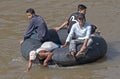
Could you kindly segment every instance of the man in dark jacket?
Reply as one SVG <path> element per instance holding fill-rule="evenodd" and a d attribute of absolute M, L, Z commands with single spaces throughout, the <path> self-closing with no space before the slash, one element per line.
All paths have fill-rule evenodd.
<path fill-rule="evenodd" d="M 44 42 L 44 41 L 48 40 L 48 29 L 46 24 L 44 20 L 41 16 L 35 14 L 35 13 L 34 9 L 30 8 L 26 10 L 26 14 L 28 18 L 30 21 L 29 25 L 24 34 L 24 38 L 21 42 L 20 40 L 20 44 L 22 44 L 24 40 L 28 39 L 29 38 L 39 40 L 40 42 Z"/>
<path fill-rule="evenodd" d="M 85 16 L 87 7 L 85 5 L 81 4 L 79 4 L 77 10 L 78 8 L 77 12 L 71 14 L 68 20 L 63 23 L 63 24 L 58 27 L 55 28 L 56 31 L 57 29 L 57 31 L 61 29 L 65 26 L 67 26 L 68 30 L 68 34 L 69 33 L 72 26 L 74 24 L 78 21 L 77 20 L 78 15 L 82 13 L 82 15 L 83 13 L 85 18 Z"/>

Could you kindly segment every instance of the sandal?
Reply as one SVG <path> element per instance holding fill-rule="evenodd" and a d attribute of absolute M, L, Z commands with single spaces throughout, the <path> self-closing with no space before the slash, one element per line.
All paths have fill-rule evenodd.
<path fill-rule="evenodd" d="M 88 48 L 87 48 L 85 49 L 81 52 L 79 51 L 76 55 L 76 57 L 85 56 L 86 52 L 87 54 Z"/>

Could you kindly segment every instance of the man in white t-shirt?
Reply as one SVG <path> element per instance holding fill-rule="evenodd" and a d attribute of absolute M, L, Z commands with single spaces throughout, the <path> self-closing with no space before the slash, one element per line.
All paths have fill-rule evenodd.
<path fill-rule="evenodd" d="M 31 68 L 32 64 L 32 62 L 36 60 L 37 56 L 39 56 L 39 58 L 45 58 L 45 60 L 43 62 L 43 66 L 45 67 L 49 64 L 47 64 L 50 59 L 52 58 L 53 54 L 51 51 L 54 50 L 54 49 L 59 47 L 60 46 L 50 41 L 47 42 L 44 42 L 41 46 L 41 47 L 36 50 L 34 50 L 30 51 L 29 56 L 29 61 L 27 71 L 29 72 Z"/>

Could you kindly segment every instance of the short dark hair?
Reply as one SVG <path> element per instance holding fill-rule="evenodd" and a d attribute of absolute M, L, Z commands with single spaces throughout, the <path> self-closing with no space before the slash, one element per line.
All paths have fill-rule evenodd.
<path fill-rule="evenodd" d="M 81 13 L 79 13 L 77 19 L 81 20 L 85 20 L 85 15 Z"/>
<path fill-rule="evenodd" d="M 79 4 L 78 7 L 78 11 L 81 10 L 87 9 L 88 8 L 84 5 L 82 4 Z"/>
<path fill-rule="evenodd" d="M 26 14 L 27 13 L 35 14 L 35 12 L 33 8 L 30 8 L 26 10 Z"/>

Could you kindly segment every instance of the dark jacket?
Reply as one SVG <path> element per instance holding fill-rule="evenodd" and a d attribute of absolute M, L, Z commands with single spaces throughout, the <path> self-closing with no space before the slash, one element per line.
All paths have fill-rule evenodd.
<path fill-rule="evenodd" d="M 31 38 L 36 39 L 42 41 L 44 41 L 48 39 L 48 29 L 46 24 L 44 20 L 41 16 L 37 15 L 35 15 L 30 21 L 29 25 L 27 29 L 24 34 L 24 39 Z"/>
<path fill-rule="evenodd" d="M 70 32 L 72 25 L 76 23 L 77 21 L 78 15 L 81 13 L 77 12 L 74 12 L 76 13 L 72 13 L 69 18 L 68 21 L 68 27 L 69 25 L 68 30 L 68 34 Z M 84 17 L 86 21 L 85 14 L 84 16 Z"/>

